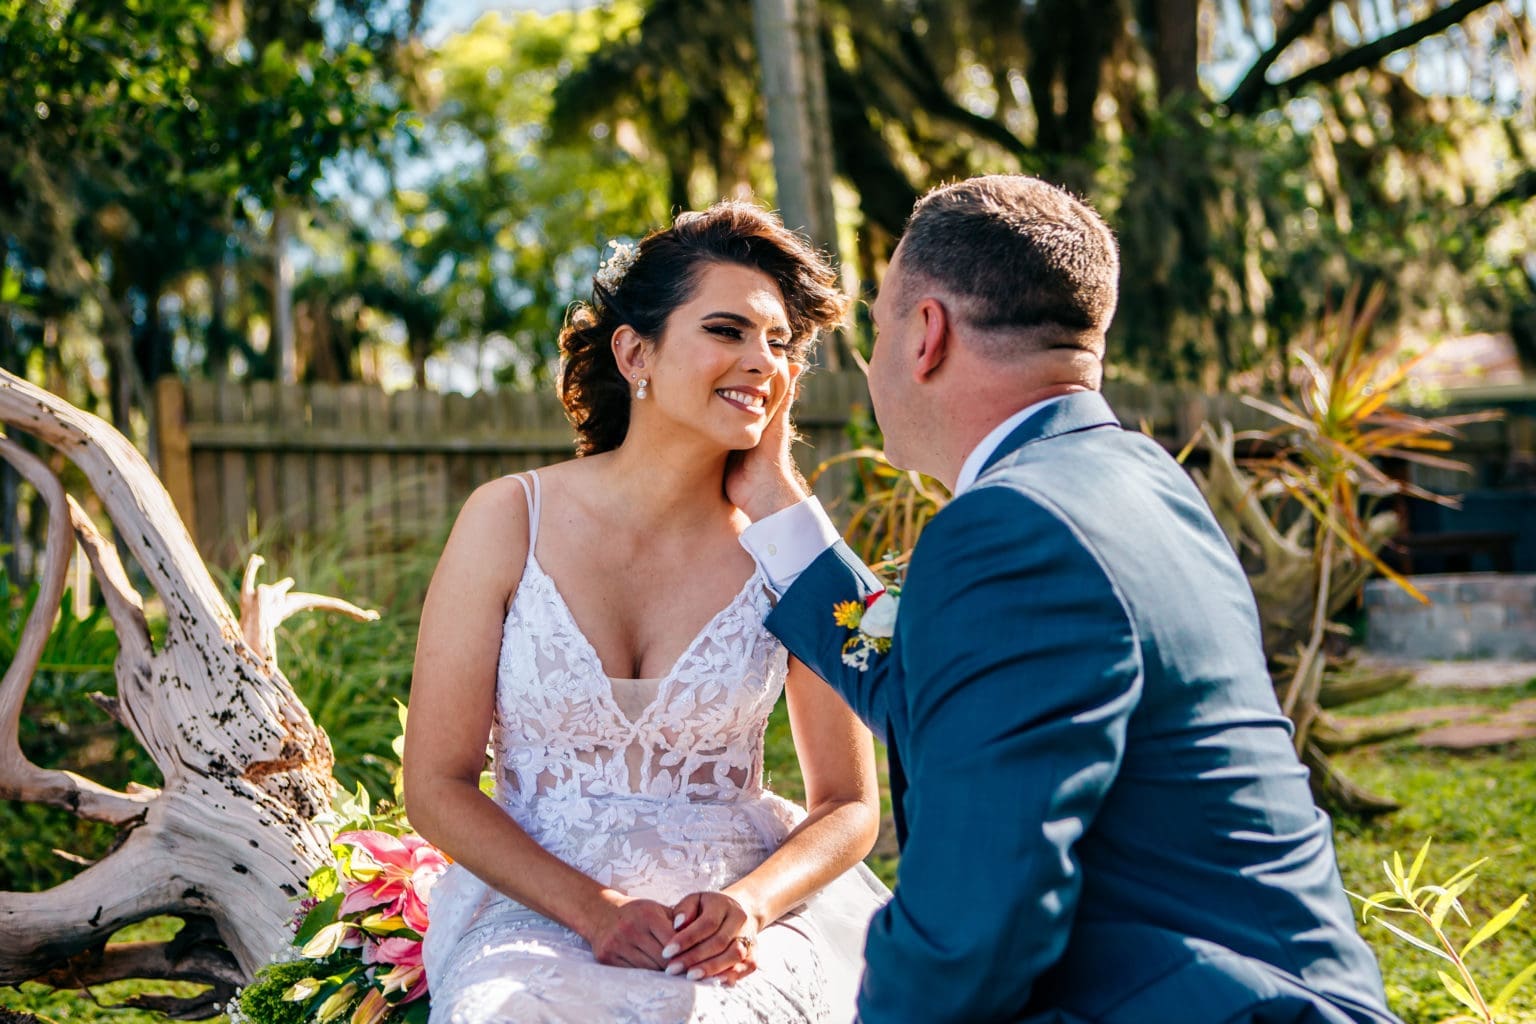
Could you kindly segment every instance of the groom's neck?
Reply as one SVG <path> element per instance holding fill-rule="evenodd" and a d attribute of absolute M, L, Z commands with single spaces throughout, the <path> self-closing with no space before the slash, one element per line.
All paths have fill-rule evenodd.
<path fill-rule="evenodd" d="M 1098 389 L 1103 371 L 1098 361 L 1063 357 L 1065 353 L 1045 353 L 1008 362 L 978 356 L 973 353 L 955 360 L 947 373 L 939 375 L 928 385 L 937 389 L 932 400 L 934 436 L 930 454 L 931 466 L 915 467 L 953 489 L 967 458 L 997 427 L 1022 410 L 1061 395 Z"/>

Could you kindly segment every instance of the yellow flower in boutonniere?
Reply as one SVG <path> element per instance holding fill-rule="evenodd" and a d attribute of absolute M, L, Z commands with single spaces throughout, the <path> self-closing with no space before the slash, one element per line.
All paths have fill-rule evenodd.
<path fill-rule="evenodd" d="M 863 615 L 864 607 L 859 601 L 843 601 L 834 606 L 833 613 L 834 619 L 837 625 L 849 629 L 857 628 Z"/>

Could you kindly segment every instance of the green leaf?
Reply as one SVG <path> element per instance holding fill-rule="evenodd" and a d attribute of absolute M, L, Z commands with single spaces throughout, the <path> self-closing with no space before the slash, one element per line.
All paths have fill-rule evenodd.
<path fill-rule="evenodd" d="M 1487 862 L 1489 858 L 1485 856 L 1480 858 L 1463 868 L 1444 883 L 1448 888 Z"/>
<path fill-rule="evenodd" d="M 1437 974 L 1446 990 L 1461 1003 L 1474 1011 L 1481 1013 L 1482 1008 L 1470 992 L 1457 980 L 1442 970 L 1437 970 Z"/>
<path fill-rule="evenodd" d="M 336 893 L 338 881 L 336 871 L 333 865 L 325 865 L 313 871 L 307 883 L 307 890 L 313 898 L 323 901 L 327 900 Z"/>
<path fill-rule="evenodd" d="M 1536 961 L 1533 961 L 1518 973 L 1503 987 L 1490 1004 L 1490 1010 L 1496 1014 L 1506 1009 L 1510 1001 L 1524 985 L 1536 976 Z"/>
<path fill-rule="evenodd" d="M 396 1011 L 400 1024 L 427 1024 L 430 1011 L 430 1002 L 423 998 L 408 1004 L 404 1009 Z"/>
<path fill-rule="evenodd" d="M 1405 941 L 1436 956 L 1454 964 L 1454 959 L 1445 951 L 1434 946 L 1415 936 L 1403 929 L 1390 923 L 1384 919 L 1378 918 L 1375 923 L 1397 935 Z"/>
<path fill-rule="evenodd" d="M 1427 854 L 1433 841 L 1433 836 L 1426 839 L 1417 854 L 1409 870 L 1407 882 L 1409 888 L 1412 889 L 1426 860 Z"/>
<path fill-rule="evenodd" d="M 1451 909 L 1455 908 L 1465 922 L 1466 916 L 1459 903 L 1459 897 L 1470 888 L 1477 878 L 1474 873 L 1461 878 L 1453 884 L 1449 885 L 1438 897 L 1430 916 L 1433 927 L 1440 928 Z"/>
<path fill-rule="evenodd" d="M 312 908 L 303 921 L 294 939 L 295 945 L 303 946 L 318 934 L 322 928 L 336 920 L 344 897 L 342 893 L 336 892 Z"/>
<path fill-rule="evenodd" d="M 1529 900 L 1529 894 L 1522 894 L 1513 902 L 1483 925 L 1472 937 L 1461 950 L 1460 955 L 1464 960 L 1468 952 L 1499 932 L 1517 915 Z"/>

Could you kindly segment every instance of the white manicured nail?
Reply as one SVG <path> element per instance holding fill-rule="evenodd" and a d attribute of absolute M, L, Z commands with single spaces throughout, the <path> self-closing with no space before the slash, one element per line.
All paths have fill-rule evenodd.
<path fill-rule="evenodd" d="M 697 981 L 704 977 L 704 972 L 699 968 L 692 968 L 687 975 L 688 980 Z"/>
<path fill-rule="evenodd" d="M 665 970 L 665 973 L 669 975 L 676 975 L 681 973 L 684 969 L 684 964 L 681 962 L 676 962 L 668 965 Z"/>
<path fill-rule="evenodd" d="M 680 947 L 676 942 L 665 947 L 662 951 L 663 958 L 669 960 L 680 952 Z"/>
<path fill-rule="evenodd" d="M 678 929 L 682 927 L 685 920 L 686 915 L 680 912 L 676 916 L 673 923 L 674 929 Z"/>

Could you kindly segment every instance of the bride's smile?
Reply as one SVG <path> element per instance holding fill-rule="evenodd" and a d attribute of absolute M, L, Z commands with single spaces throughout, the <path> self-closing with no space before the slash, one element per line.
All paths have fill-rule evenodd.
<path fill-rule="evenodd" d="M 762 416 L 766 410 L 767 393 L 754 390 L 749 390 L 741 388 L 717 389 L 716 394 L 732 405 L 754 416 Z"/>

